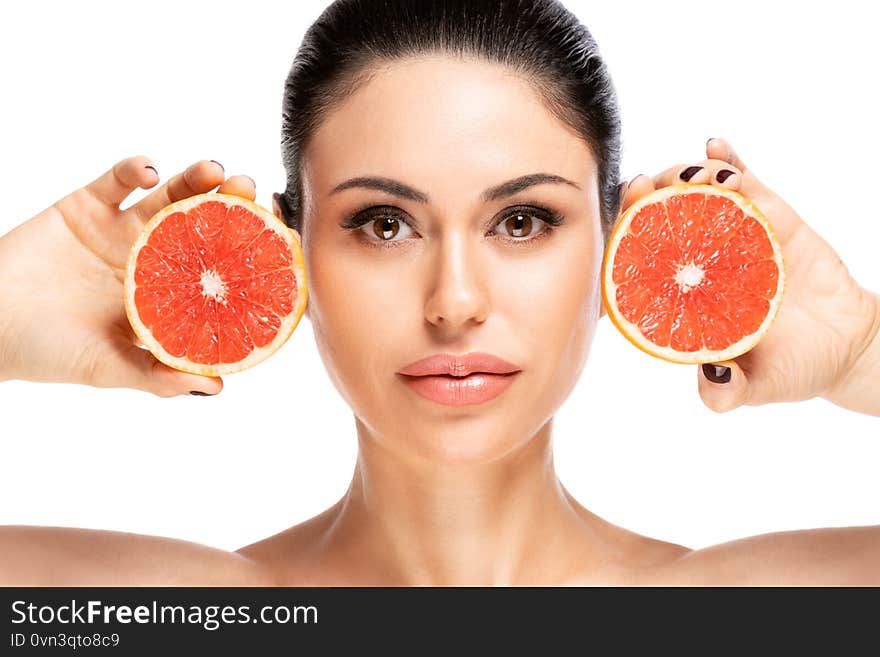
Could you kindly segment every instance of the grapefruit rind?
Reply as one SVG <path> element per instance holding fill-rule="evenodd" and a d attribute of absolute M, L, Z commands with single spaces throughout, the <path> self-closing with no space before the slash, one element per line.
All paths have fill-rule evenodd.
<path fill-rule="evenodd" d="M 636 347 L 648 354 L 669 362 L 686 364 L 717 363 L 735 358 L 751 350 L 768 331 L 776 316 L 784 295 L 785 277 L 782 250 L 767 218 L 754 203 L 737 192 L 707 184 L 685 184 L 669 185 L 649 194 L 632 204 L 620 218 L 611 233 L 604 254 L 602 268 L 602 297 L 608 316 L 619 331 Z M 773 249 L 773 259 L 778 268 L 777 290 L 773 298 L 769 300 L 770 307 L 762 323 L 757 330 L 722 350 L 702 349 L 690 352 L 685 352 L 655 344 L 644 336 L 638 326 L 623 317 L 615 303 L 617 286 L 613 281 L 613 264 L 619 243 L 629 231 L 630 223 L 642 208 L 653 203 L 664 201 L 670 197 L 688 193 L 701 193 L 722 196 L 734 202 L 748 215 L 756 219 L 765 229 Z"/>
<path fill-rule="evenodd" d="M 133 245 L 128 257 L 124 287 L 125 310 L 130 324 L 141 345 L 146 348 L 161 362 L 175 369 L 203 376 L 220 376 L 249 369 L 271 356 L 290 338 L 304 313 L 308 296 L 308 290 L 304 257 L 300 243 L 292 229 L 266 209 L 252 201 L 236 196 L 214 192 L 192 196 L 168 205 L 151 217 L 144 227 Z M 229 363 L 208 364 L 196 363 L 186 358 L 176 357 L 166 351 L 140 319 L 134 300 L 136 287 L 134 274 L 138 255 L 153 231 L 166 217 L 176 212 L 186 212 L 207 201 L 219 201 L 230 207 L 237 205 L 242 206 L 265 221 L 266 227 L 274 231 L 291 247 L 292 259 L 292 270 L 296 279 L 297 295 L 293 309 L 283 320 L 273 340 L 263 347 L 256 347 L 242 360 Z"/>

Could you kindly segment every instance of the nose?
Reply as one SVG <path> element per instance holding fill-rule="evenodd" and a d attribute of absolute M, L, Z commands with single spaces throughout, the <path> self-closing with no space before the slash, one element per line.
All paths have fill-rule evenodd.
<path fill-rule="evenodd" d="M 431 287 L 425 305 L 425 317 L 427 321 L 436 326 L 449 330 L 463 327 L 472 322 L 479 324 L 485 321 L 488 313 L 488 297 L 487 284 L 484 269 L 478 259 L 475 246 L 467 243 L 466 237 L 461 235 L 452 235 L 440 242 L 432 269 Z"/>

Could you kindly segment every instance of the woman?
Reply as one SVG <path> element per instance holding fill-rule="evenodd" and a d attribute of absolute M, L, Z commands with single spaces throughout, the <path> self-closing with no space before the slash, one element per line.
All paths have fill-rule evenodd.
<path fill-rule="evenodd" d="M 359 450 L 354 479 L 339 503 L 304 523 L 233 553 L 161 538 L 70 529 L 7 527 L 0 532 L 4 581 L 11 584 L 106 584 L 463 585 L 877 583 L 880 529 L 867 527 L 767 535 L 698 550 L 632 533 L 595 516 L 573 499 L 554 474 L 551 420 L 582 372 L 601 311 L 598 274 L 605 240 L 618 211 L 655 188 L 685 179 L 740 190 L 765 210 L 782 243 L 789 273 L 787 296 L 771 332 L 749 355 L 702 371 L 700 395 L 713 410 L 820 396 L 855 411 L 880 415 L 876 379 L 880 365 L 880 300 L 851 278 L 833 250 L 781 199 L 759 182 L 723 139 L 709 140 L 705 159 L 618 186 L 619 125 L 613 89 L 594 42 L 575 18 L 555 2 L 334 3 L 308 32 L 285 86 L 284 149 L 288 188 L 276 198 L 275 212 L 300 233 L 311 283 L 308 316 L 329 375 L 356 417 Z M 120 270 L 143 220 L 170 201 L 213 189 L 254 198 L 253 180 L 225 174 L 216 163 L 200 161 L 124 212 L 118 206 L 134 189 L 156 187 L 160 178 L 146 157 L 130 158 L 0 239 L 0 268 L 11 273 L 55 263 L 38 291 L 55 318 L 66 309 L 64 330 L 36 320 L 35 291 L 27 274 L 0 294 L 0 327 L 0 378 L 81 382 L 102 387 L 132 387 L 163 396 L 219 392 L 223 382 L 170 370 L 133 345 L 121 303 Z M 482 395 L 479 374 L 439 391 L 425 391 L 414 377 L 426 357 L 439 354 L 452 375 L 501 368 L 504 386 Z M 51 254 L 36 266 L 26 258 L 35 243 Z"/>

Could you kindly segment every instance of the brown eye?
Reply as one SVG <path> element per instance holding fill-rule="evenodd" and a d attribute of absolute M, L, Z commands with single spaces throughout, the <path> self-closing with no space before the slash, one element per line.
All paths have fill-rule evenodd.
<path fill-rule="evenodd" d="M 340 227 L 347 230 L 356 231 L 358 238 L 364 240 L 372 245 L 389 246 L 404 242 L 411 236 L 418 237 L 408 221 L 404 212 L 392 206 L 371 206 L 356 213 L 340 223 Z"/>
<path fill-rule="evenodd" d="M 524 213 L 516 213 L 511 215 L 502 222 L 509 235 L 513 237 L 526 237 L 531 233 L 532 227 L 532 217 Z"/>
<path fill-rule="evenodd" d="M 563 224 L 564 218 L 556 212 L 543 207 L 530 205 L 506 209 L 502 219 L 495 224 L 494 232 L 502 236 L 507 243 L 529 245 L 551 234 L 555 227 Z"/>
<path fill-rule="evenodd" d="M 383 217 L 374 220 L 372 224 L 373 228 L 373 233 L 382 240 L 388 240 L 396 236 L 399 231 L 399 224 L 398 220 L 392 217 Z"/>

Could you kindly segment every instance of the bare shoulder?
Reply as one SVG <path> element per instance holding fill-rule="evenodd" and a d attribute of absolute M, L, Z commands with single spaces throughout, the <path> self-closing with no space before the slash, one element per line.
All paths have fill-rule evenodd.
<path fill-rule="evenodd" d="M 880 585 L 880 525 L 786 531 L 753 536 L 697 550 L 690 550 L 656 569 L 653 583 L 662 585 L 771 586 L 841 586 Z"/>
<path fill-rule="evenodd" d="M 2 526 L 0 530 L 0 584 L 8 586 L 268 586 L 274 583 L 268 570 L 256 562 L 240 554 L 187 541 L 163 537 L 113 531 L 75 528 L 27 526 Z"/>
<path fill-rule="evenodd" d="M 323 512 L 283 531 L 236 550 L 238 554 L 261 567 L 271 574 L 277 585 L 288 586 L 323 586 L 332 585 L 340 581 L 329 566 L 324 539 L 333 522 L 337 504 Z"/>

